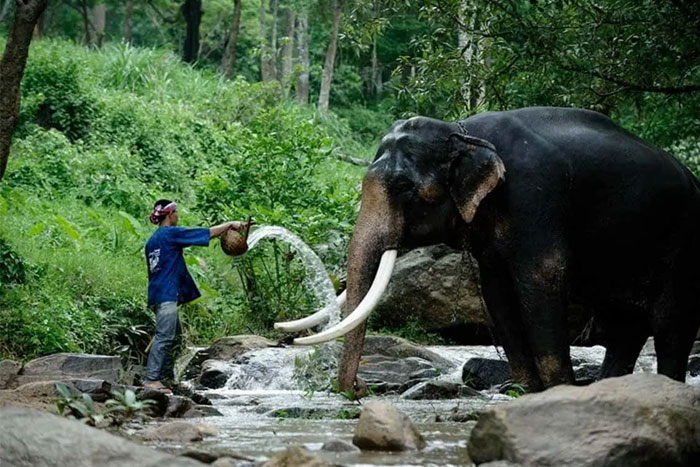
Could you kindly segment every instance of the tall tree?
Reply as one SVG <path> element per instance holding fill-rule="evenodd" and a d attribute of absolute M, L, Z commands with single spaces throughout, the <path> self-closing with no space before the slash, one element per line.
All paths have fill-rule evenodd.
<path fill-rule="evenodd" d="M 230 77 L 235 67 L 236 51 L 240 27 L 241 5 L 241 0 L 234 0 L 234 11 L 232 25 L 230 30 L 223 57 L 222 62 L 221 70 L 224 76 Z"/>
<path fill-rule="evenodd" d="M 260 24 L 260 61 L 261 81 L 266 82 L 273 81 L 275 77 L 273 65 L 273 56 L 269 48 L 267 37 L 267 29 L 266 25 L 267 21 L 267 14 L 265 6 L 265 0 L 260 0 L 259 22 Z"/>
<path fill-rule="evenodd" d="M 3 20 L 9 10 L 10 5 L 13 3 L 13 0 L 4 0 L 2 9 L 0 11 L 0 23 Z"/>
<path fill-rule="evenodd" d="M 95 5 L 93 6 L 90 19 L 92 26 L 90 29 L 90 44 L 101 48 L 104 38 L 106 23 L 106 6 L 104 1 L 100 1 Z"/>
<path fill-rule="evenodd" d="M 18 122 L 21 96 L 20 91 L 20 85 L 25 68 L 30 44 L 36 23 L 46 8 L 48 0 L 16 0 L 16 9 L 14 19 L 8 35 L 4 53 L 0 65 L 0 181 L 4 175 L 6 168 L 13 134 Z"/>
<path fill-rule="evenodd" d="M 323 112 L 327 111 L 329 106 L 329 98 L 337 48 L 337 42 L 343 3 L 342 0 L 333 0 L 333 24 L 329 39 L 329 43 L 325 58 L 324 66 L 321 85 L 319 96 L 318 108 Z"/>
<path fill-rule="evenodd" d="M 282 52 L 282 65 L 281 82 L 285 96 L 288 95 L 291 83 L 293 51 L 294 35 L 296 12 L 290 8 L 286 7 L 285 10 L 285 35 L 283 39 Z"/>
<path fill-rule="evenodd" d="M 271 59 L 271 71 L 273 77 L 277 77 L 277 62 L 278 52 L 277 41 L 277 37 L 278 9 L 278 0 L 270 0 L 270 8 L 272 16 L 271 31 L 270 43 Z"/>
<path fill-rule="evenodd" d="M 301 104 L 308 104 L 309 100 L 309 69 L 310 65 L 309 50 L 308 23 L 308 13 L 304 10 L 297 20 L 297 37 L 299 64 L 301 68 L 297 79 L 296 98 L 297 102 Z"/>
<path fill-rule="evenodd" d="M 185 0 L 182 6 L 182 12 L 186 22 L 186 36 L 183 49 L 183 60 L 188 63 L 195 63 L 198 57 L 200 36 L 200 27 L 202 12 L 202 0 Z"/>
<path fill-rule="evenodd" d="M 124 42 L 131 43 L 132 39 L 132 28 L 133 6 L 133 0 L 126 0 L 125 15 Z"/>

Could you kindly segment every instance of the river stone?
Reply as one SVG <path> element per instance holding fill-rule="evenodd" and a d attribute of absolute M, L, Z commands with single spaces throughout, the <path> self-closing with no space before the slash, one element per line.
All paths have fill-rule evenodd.
<path fill-rule="evenodd" d="M 290 447 L 287 450 L 264 463 L 261 467 L 331 467 L 332 465 L 321 458 L 312 454 L 303 447 Z"/>
<path fill-rule="evenodd" d="M 700 465 L 700 389 L 674 381 L 664 376 L 650 373 L 639 373 L 616 378 L 609 378 L 585 387 L 559 386 L 538 394 L 527 395 L 502 405 L 491 408 L 482 414 L 472 432 L 468 443 L 469 455 L 477 465 L 491 461 L 505 460 L 525 465 L 633 467 L 642 466 L 679 466 Z"/>
<path fill-rule="evenodd" d="M 139 387 L 135 392 L 137 396 L 140 400 L 149 400 L 153 401 L 153 405 L 146 411 L 152 416 L 157 417 L 163 417 L 168 409 L 169 403 L 169 396 L 163 392 L 148 388 Z"/>
<path fill-rule="evenodd" d="M 175 421 L 153 428 L 149 429 L 143 433 L 143 438 L 147 440 L 162 441 L 170 441 L 183 443 L 188 442 L 200 441 L 205 437 L 218 435 L 218 430 L 214 427 L 202 424 L 196 424 L 184 421 Z"/>
<path fill-rule="evenodd" d="M 597 363 L 584 363 L 574 368 L 574 375 L 576 380 L 578 384 L 587 383 L 591 383 L 595 381 L 598 377 L 601 369 L 601 365 Z"/>
<path fill-rule="evenodd" d="M 196 406 L 195 402 L 188 398 L 183 396 L 170 395 L 168 398 L 168 406 L 164 417 L 173 418 L 179 418 L 184 416 L 185 414 Z"/>
<path fill-rule="evenodd" d="M 54 466 L 89 467 L 95 466 L 108 467 L 120 467 L 125 466 L 146 467 L 165 466 L 192 467 L 204 465 L 196 461 L 169 455 L 88 426 L 81 422 L 27 408 L 0 408 L 0 466 Z"/>
<path fill-rule="evenodd" d="M 688 373 L 692 376 L 696 376 L 700 375 L 700 357 L 696 356 L 692 356 L 689 360 L 687 368 Z"/>
<path fill-rule="evenodd" d="M 200 375 L 198 380 L 201 385 L 211 389 L 218 389 L 224 387 L 232 373 L 232 369 L 228 363 L 218 360 L 210 360 L 205 361 L 202 365 L 202 372 Z"/>
<path fill-rule="evenodd" d="M 178 358 L 175 365 L 175 373 L 177 377 L 177 380 L 182 381 L 194 379 L 201 373 L 201 366 L 209 357 L 209 353 L 207 348 L 200 348 L 188 347 Z"/>
<path fill-rule="evenodd" d="M 464 365 L 462 369 L 462 381 L 467 385 L 478 390 L 483 390 L 491 388 L 493 386 L 502 384 L 511 379 L 511 370 L 508 362 L 504 360 L 500 360 L 477 357 L 468 360 Z"/>
<path fill-rule="evenodd" d="M 402 394 L 400 398 L 414 400 L 430 400 L 455 399 L 465 397 L 475 397 L 484 398 L 481 394 L 475 390 L 467 386 L 453 382 L 437 380 L 432 380 L 423 382 L 409 389 Z"/>
<path fill-rule="evenodd" d="M 354 445 L 346 441 L 334 438 L 327 441 L 322 445 L 321 450 L 325 451 L 334 452 L 360 452 L 360 449 Z"/>
<path fill-rule="evenodd" d="M 210 405 L 196 405 L 185 412 L 182 416 L 184 418 L 198 418 L 212 416 L 223 416 L 223 414 L 217 409 Z"/>
<path fill-rule="evenodd" d="M 365 404 L 354 432 L 353 443 L 361 449 L 387 451 L 400 451 L 422 449 L 426 444 L 423 438 L 407 416 L 389 403 L 372 401 Z"/>
<path fill-rule="evenodd" d="M 77 379 L 96 379 L 114 383 L 118 381 L 121 365 L 119 357 L 101 355 L 81 354 L 62 353 L 45 356 L 31 361 L 24 366 L 17 380 L 18 385 L 38 381 Z"/>
<path fill-rule="evenodd" d="M 60 395 L 56 387 L 56 383 L 63 383 L 69 391 L 74 395 L 79 395 L 80 391 L 69 381 L 37 381 L 34 382 L 23 384 L 14 389 L 14 392 L 28 398 L 34 398 L 57 397 Z"/>
<path fill-rule="evenodd" d="M 417 357 L 428 361 L 441 370 L 445 370 L 454 366 L 451 362 L 438 354 L 421 346 L 415 344 L 405 339 L 393 336 L 379 335 L 370 335 L 365 338 L 362 355 L 381 355 L 390 357 L 401 358 Z"/>
<path fill-rule="evenodd" d="M 376 393 L 401 392 L 421 382 L 437 377 L 441 373 L 428 361 L 417 357 L 401 358 L 389 357 L 378 355 L 370 355 L 361 359 L 357 375 Z"/>
<path fill-rule="evenodd" d="M 254 335 L 239 335 L 223 337 L 215 340 L 207 351 L 209 359 L 229 361 L 233 361 L 248 351 L 270 347 L 276 347 L 277 343 L 266 338 Z"/>
<path fill-rule="evenodd" d="M 21 363 L 10 360 L 0 360 L 0 390 L 5 389 L 9 389 L 14 387 L 17 377 L 22 367 Z"/>

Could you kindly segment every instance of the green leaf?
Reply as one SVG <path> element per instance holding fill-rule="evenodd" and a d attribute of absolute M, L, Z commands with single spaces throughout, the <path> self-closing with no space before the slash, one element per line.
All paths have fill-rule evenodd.
<path fill-rule="evenodd" d="M 134 217 L 127 213 L 123 211 L 119 211 L 118 213 L 123 220 L 123 224 L 126 230 L 134 235 L 138 235 L 138 231 L 140 230 L 140 225 L 138 221 Z"/>
<path fill-rule="evenodd" d="M 45 230 L 46 226 L 45 222 L 36 222 L 27 232 L 27 234 L 31 236 L 35 236 L 41 233 Z"/>
<path fill-rule="evenodd" d="M 204 291 L 208 294 L 214 297 L 218 297 L 220 296 L 219 292 L 218 292 L 207 284 L 201 281 L 200 281 L 198 285 Z"/>
<path fill-rule="evenodd" d="M 0 197 L 0 214 L 4 214 L 8 209 L 8 204 L 6 200 L 3 199 L 5 198 Z"/>
<path fill-rule="evenodd" d="M 83 242 L 82 236 L 80 235 L 74 226 L 70 224 L 68 220 L 58 214 L 55 219 L 57 223 L 68 236 L 74 240 L 79 244 L 82 244 Z"/>

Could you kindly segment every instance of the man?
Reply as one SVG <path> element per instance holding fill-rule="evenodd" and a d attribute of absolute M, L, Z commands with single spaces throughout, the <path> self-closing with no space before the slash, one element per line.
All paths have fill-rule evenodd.
<path fill-rule="evenodd" d="M 231 221 L 209 228 L 191 228 L 178 227 L 179 216 L 176 203 L 162 198 L 155 203 L 153 212 L 150 217 L 150 222 L 160 226 L 146 243 L 145 252 L 148 269 L 148 305 L 154 308 L 156 313 L 156 334 L 149 353 L 144 387 L 172 393 L 162 382 L 174 379 L 172 351 L 180 329 L 177 306 L 192 301 L 201 295 L 186 267 L 182 251 L 186 246 L 208 246 L 210 239 L 219 236 L 229 229 L 239 230 L 243 229 L 243 222 Z"/>

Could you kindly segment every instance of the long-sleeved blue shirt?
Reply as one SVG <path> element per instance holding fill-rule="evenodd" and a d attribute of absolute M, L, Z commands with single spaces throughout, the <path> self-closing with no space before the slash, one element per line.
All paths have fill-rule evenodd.
<path fill-rule="evenodd" d="M 195 228 L 191 229 L 174 226 L 159 227 L 146 243 L 145 252 L 148 269 L 148 305 L 154 305 L 165 302 L 174 301 L 180 304 L 189 302 L 201 296 L 199 291 L 186 266 L 182 252 L 183 248 L 196 245 L 201 246 L 208 246 L 210 239 L 210 232 L 208 228 Z"/>

